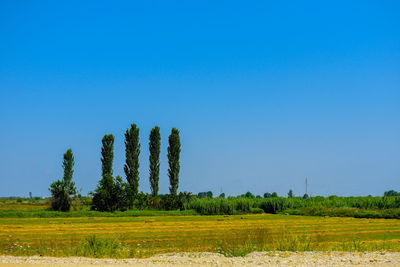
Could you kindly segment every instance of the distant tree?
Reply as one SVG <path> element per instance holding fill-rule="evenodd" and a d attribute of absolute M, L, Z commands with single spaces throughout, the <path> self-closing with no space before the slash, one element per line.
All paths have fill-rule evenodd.
<path fill-rule="evenodd" d="M 252 193 L 248 191 L 245 195 L 246 198 L 254 198 L 255 197 Z"/>
<path fill-rule="evenodd" d="M 277 193 L 275 192 L 274 191 L 271 195 L 271 197 L 276 198 L 274 197 L 278 197 Z"/>
<path fill-rule="evenodd" d="M 221 198 L 225 198 L 225 193 L 222 193 L 218 196 Z"/>
<path fill-rule="evenodd" d="M 129 192 L 132 198 L 138 195 L 139 181 L 139 156 L 140 152 L 139 133 L 139 129 L 136 124 L 132 124 L 130 128 L 126 130 L 125 135 L 125 146 L 126 162 L 124 166 L 124 171 L 130 188 Z"/>
<path fill-rule="evenodd" d="M 150 170 L 149 183 L 150 181 L 151 192 L 153 196 L 157 196 L 158 195 L 159 187 L 159 183 L 160 161 L 160 152 L 161 140 L 160 129 L 157 125 L 151 130 L 149 138 L 149 149 L 150 153 L 149 157 L 150 167 L 149 165 Z"/>
<path fill-rule="evenodd" d="M 209 192 L 199 192 L 197 195 L 198 198 L 213 198 L 213 194 L 212 191 L 207 191 Z"/>
<path fill-rule="evenodd" d="M 400 196 L 400 192 L 398 192 L 394 190 L 390 190 L 385 192 L 384 191 L 384 196 Z"/>
<path fill-rule="evenodd" d="M 198 198 L 206 198 L 207 196 L 207 192 L 199 192 L 197 195 Z"/>
<path fill-rule="evenodd" d="M 177 192 L 179 184 L 179 178 L 180 164 L 179 160 L 180 158 L 181 146 L 179 132 L 176 128 L 172 128 L 171 133 L 169 137 L 168 158 L 169 167 L 168 172 L 170 183 L 170 194 L 173 195 L 177 195 Z"/>
<path fill-rule="evenodd" d="M 304 199 L 308 199 L 309 197 L 310 196 L 306 193 L 307 194 L 304 194 L 302 198 Z"/>
<path fill-rule="evenodd" d="M 71 149 L 68 149 L 66 153 L 64 154 L 63 158 L 63 162 L 62 166 L 64 170 L 64 175 L 62 180 L 58 180 L 50 185 L 49 189 L 52 195 L 51 206 L 53 210 L 64 211 L 69 211 L 71 204 L 71 196 L 76 195 L 76 188 L 74 183 L 72 180 L 73 173 L 74 159 L 73 154 Z"/>
<path fill-rule="evenodd" d="M 264 194 L 264 198 L 271 198 L 272 197 L 271 193 L 268 193 L 268 192 Z"/>
<path fill-rule="evenodd" d="M 290 189 L 288 193 L 288 198 L 292 198 L 294 196 L 293 193 L 292 189 Z"/>
<path fill-rule="evenodd" d="M 257 195 L 256 198 L 258 199 L 263 198 L 259 195 Z"/>
<path fill-rule="evenodd" d="M 112 164 L 113 166 L 114 151 L 113 153 L 114 147 L 114 137 L 112 134 L 108 134 L 103 137 L 102 142 L 102 148 L 101 152 L 102 156 L 101 160 L 102 164 L 102 177 L 105 177 L 105 175 L 110 175 L 111 177 L 113 173 Z"/>

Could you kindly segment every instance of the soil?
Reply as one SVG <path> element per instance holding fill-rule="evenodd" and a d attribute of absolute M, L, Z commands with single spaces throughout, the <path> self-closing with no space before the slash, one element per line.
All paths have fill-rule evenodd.
<path fill-rule="evenodd" d="M 264 266 L 350 266 L 354 265 L 365 266 L 400 266 L 400 252 L 253 252 L 244 257 L 226 257 L 220 254 L 214 253 L 181 253 L 161 254 L 149 258 L 139 259 L 98 259 L 78 257 L 69 257 L 63 258 L 32 256 L 28 257 L 0 256 L 0 266 L 81 266 L 166 266 L 255 266 L 259 265 Z"/>

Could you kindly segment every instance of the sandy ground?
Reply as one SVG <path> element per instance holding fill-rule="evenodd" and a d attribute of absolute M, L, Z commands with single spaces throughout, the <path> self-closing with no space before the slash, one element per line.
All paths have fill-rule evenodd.
<path fill-rule="evenodd" d="M 0 256 L 0 266 L 97 266 L 189 266 L 254 266 L 258 265 L 265 266 L 350 266 L 354 265 L 363 266 L 400 266 L 400 253 L 380 252 L 366 252 L 360 253 L 338 252 L 255 252 L 243 257 L 226 257 L 222 255 L 214 253 L 180 253 L 156 255 L 150 258 L 142 259 L 122 259 L 118 260 L 110 259 L 96 259 L 77 257 L 64 258 L 44 257 L 36 256 L 26 257 Z"/>

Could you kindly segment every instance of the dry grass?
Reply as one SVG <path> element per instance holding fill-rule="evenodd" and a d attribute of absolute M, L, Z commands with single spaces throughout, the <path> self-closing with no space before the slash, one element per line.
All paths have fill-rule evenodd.
<path fill-rule="evenodd" d="M 400 220 L 309 217 L 277 215 L 264 215 L 228 216 L 176 216 L 128 217 L 120 218 L 116 217 L 76 218 L 0 218 L 0 250 L 3 255 L 31 255 L 66 256 L 78 255 L 98 257 L 146 257 L 157 253 L 174 252 L 200 252 L 205 251 L 222 253 L 228 256 L 241 256 L 253 251 L 267 251 L 271 250 L 294 251 L 375 251 L 379 250 L 400 251 Z"/>
<path fill-rule="evenodd" d="M 27 203 L 0 203 L 0 211 L 11 211 L 15 210 L 22 211 L 34 211 L 47 210 L 50 208 L 49 204 L 45 204 L 29 203 L 25 202 Z"/>

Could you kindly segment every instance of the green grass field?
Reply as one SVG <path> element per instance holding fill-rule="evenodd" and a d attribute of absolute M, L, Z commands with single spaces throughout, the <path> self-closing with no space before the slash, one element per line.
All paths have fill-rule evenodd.
<path fill-rule="evenodd" d="M 294 251 L 320 250 L 329 251 L 374 251 L 379 250 L 400 251 L 400 220 L 392 219 L 363 219 L 261 214 L 262 215 L 174 216 L 112 217 L 33 218 L 0 218 L 0 252 L 5 255 L 28 255 L 114 257 L 118 258 L 133 257 L 145 257 L 158 253 L 187 251 L 192 252 L 204 251 L 219 252 L 229 256 L 244 255 L 252 251 L 267 251 L 271 250 Z"/>

